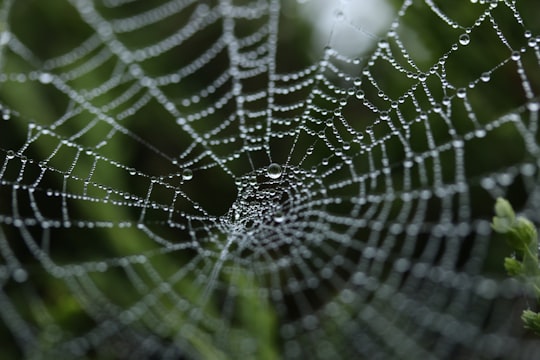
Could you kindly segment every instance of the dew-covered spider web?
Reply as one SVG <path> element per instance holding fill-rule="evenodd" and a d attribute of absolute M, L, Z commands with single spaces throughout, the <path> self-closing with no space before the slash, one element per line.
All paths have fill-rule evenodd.
<path fill-rule="evenodd" d="M 540 221 L 540 134 L 540 3 L 535 0 L 476 1 L 410 0 L 401 1 L 155 0 L 2 0 L 0 10 L 0 340 L 2 358 L 179 359 L 318 358 L 322 359 L 535 358 L 540 350 L 540 339 L 524 328 L 519 315 L 537 302 L 504 272 L 503 259 L 512 251 L 489 227 L 496 197 L 505 197 L 534 223 Z"/>

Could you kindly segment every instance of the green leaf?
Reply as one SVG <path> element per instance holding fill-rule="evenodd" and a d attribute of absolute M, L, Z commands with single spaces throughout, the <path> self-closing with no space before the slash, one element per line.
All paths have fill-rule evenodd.
<path fill-rule="evenodd" d="M 516 258 L 511 258 L 507 257 L 504 261 L 504 266 L 509 276 L 517 276 L 523 273 L 523 268 L 521 262 L 515 259 Z"/>
<path fill-rule="evenodd" d="M 539 335 L 540 335 L 540 313 L 535 312 L 530 310 L 524 310 L 521 317 L 524 323 L 526 328 L 534 332 Z"/>
<path fill-rule="evenodd" d="M 497 232 L 502 233 L 506 233 L 514 224 L 516 220 L 515 216 L 515 212 L 510 204 L 507 200 L 502 198 L 498 198 L 495 205 L 495 209 L 496 217 L 493 218 L 493 227 Z"/>
<path fill-rule="evenodd" d="M 510 246 L 514 249 L 521 252 L 525 251 L 531 243 L 537 242 L 537 232 L 532 222 L 522 217 L 516 217 L 512 206 L 504 199 L 498 197 L 495 207 L 496 216 L 493 218 L 492 227 L 496 232 L 507 235 L 507 240 Z"/>
<path fill-rule="evenodd" d="M 506 257 L 504 260 L 504 266 L 508 274 L 521 280 L 525 289 L 534 294 L 540 302 L 540 266 L 538 256 L 538 248 L 539 244 L 537 230 L 532 222 L 522 217 L 516 217 L 513 208 L 507 200 L 500 198 L 496 200 L 495 211 L 496 215 L 493 219 L 492 226 L 496 232 L 506 235 L 506 240 L 516 253 L 516 257 Z M 534 312 L 530 310 L 525 310 L 521 316 L 525 327 L 540 335 L 540 314 Z"/>

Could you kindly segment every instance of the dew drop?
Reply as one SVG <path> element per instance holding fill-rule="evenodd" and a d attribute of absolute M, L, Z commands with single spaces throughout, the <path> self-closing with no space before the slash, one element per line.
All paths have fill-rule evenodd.
<path fill-rule="evenodd" d="M 184 181 L 188 181 L 192 179 L 193 177 L 193 173 L 191 169 L 184 169 L 182 172 L 182 178 Z"/>
<path fill-rule="evenodd" d="M 461 34 L 459 38 L 459 43 L 464 46 L 468 45 L 470 42 L 470 38 L 468 34 Z"/>
<path fill-rule="evenodd" d="M 474 134 L 475 134 L 476 137 L 481 138 L 482 138 L 486 136 L 486 131 L 483 129 L 477 129 Z"/>
<path fill-rule="evenodd" d="M 53 78 L 51 74 L 49 73 L 41 73 L 39 76 L 38 80 L 43 84 L 48 84 L 52 82 Z"/>
<path fill-rule="evenodd" d="M 511 59 L 515 61 L 518 61 L 521 57 L 521 55 L 519 51 L 513 51 L 511 55 Z"/>
<path fill-rule="evenodd" d="M 21 283 L 26 281 L 28 277 L 28 276 L 27 272 L 23 269 L 21 268 L 17 268 L 19 269 L 14 270 L 12 275 L 14 280 L 17 282 Z"/>
<path fill-rule="evenodd" d="M 536 102 L 531 102 L 527 103 L 527 109 L 532 112 L 534 112 L 540 110 L 540 103 Z"/>
<path fill-rule="evenodd" d="M 280 165 L 275 163 L 271 163 L 267 168 L 267 176 L 272 179 L 277 179 L 281 177 L 282 173 L 282 169 Z"/>
<path fill-rule="evenodd" d="M 484 82 L 488 82 L 490 79 L 490 73 L 488 72 L 484 72 L 483 74 L 482 72 L 480 79 Z"/>
<path fill-rule="evenodd" d="M 463 140 L 459 139 L 455 139 L 457 140 L 452 141 L 452 145 L 456 148 L 461 148 L 465 145 L 464 144 Z"/>
<path fill-rule="evenodd" d="M 274 214 L 274 221 L 278 223 L 280 223 L 284 221 L 285 217 L 284 213 L 281 211 L 276 211 Z"/>
<path fill-rule="evenodd" d="M 456 94 L 458 98 L 465 98 L 466 96 L 466 90 L 465 88 L 461 88 L 457 90 Z"/>

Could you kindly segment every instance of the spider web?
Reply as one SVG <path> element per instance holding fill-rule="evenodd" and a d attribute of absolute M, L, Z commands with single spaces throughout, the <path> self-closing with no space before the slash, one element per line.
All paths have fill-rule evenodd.
<path fill-rule="evenodd" d="M 6 357 L 167 358 L 533 358 L 540 342 L 525 332 L 519 318 L 522 309 L 532 304 L 518 283 L 506 278 L 501 263 L 509 250 L 493 236 L 489 223 L 495 198 L 505 196 L 532 220 L 539 220 L 538 141 L 540 38 L 537 16 L 540 10 L 535 1 L 396 1 L 383 5 L 393 13 L 387 25 L 368 21 L 381 14 L 357 15 L 352 1 L 333 2 L 331 11 L 319 11 L 315 20 L 303 17 L 311 1 L 195 1 L 75 0 L 50 2 L 5 0 L 1 3 L 0 144 L 0 343 Z M 332 25 L 316 38 L 325 48 L 309 45 L 310 32 L 322 22 Z"/>

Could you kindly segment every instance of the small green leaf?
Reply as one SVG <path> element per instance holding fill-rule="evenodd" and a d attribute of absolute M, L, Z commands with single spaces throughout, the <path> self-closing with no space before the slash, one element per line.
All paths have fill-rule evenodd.
<path fill-rule="evenodd" d="M 521 262 L 515 259 L 516 258 L 511 258 L 507 257 L 504 261 L 504 266 L 509 276 L 517 276 L 522 274 L 523 272 L 523 268 Z"/>
<path fill-rule="evenodd" d="M 493 218 L 492 227 L 496 232 L 507 235 L 506 240 L 513 249 L 522 253 L 528 253 L 532 251 L 530 255 L 537 256 L 537 245 L 538 241 L 536 228 L 532 222 L 522 217 L 518 217 L 516 218 L 514 210 L 507 200 L 498 197 L 495 207 L 496 216 Z"/>
<path fill-rule="evenodd" d="M 493 222 L 493 226 L 497 232 L 503 233 L 507 232 L 510 227 L 512 227 L 516 220 L 515 216 L 515 212 L 510 204 L 507 200 L 502 198 L 498 198 L 495 205 L 495 210 L 496 216 Z"/>
<path fill-rule="evenodd" d="M 534 293 L 540 302 L 540 266 L 538 256 L 538 248 L 539 244 L 537 230 L 532 222 L 522 217 L 516 217 L 513 208 L 507 200 L 498 197 L 496 202 L 495 209 L 496 216 L 493 218 L 492 227 L 498 233 L 504 234 L 508 243 L 516 253 L 515 257 L 506 257 L 504 261 L 504 266 L 508 274 L 519 279 L 530 293 Z M 521 317 L 525 327 L 540 335 L 540 314 L 529 310 L 525 310 Z"/>
<path fill-rule="evenodd" d="M 534 332 L 539 335 L 540 335 L 540 313 L 535 312 L 530 310 L 524 310 L 522 314 L 521 319 L 523 320 L 525 327 L 526 328 Z"/>

